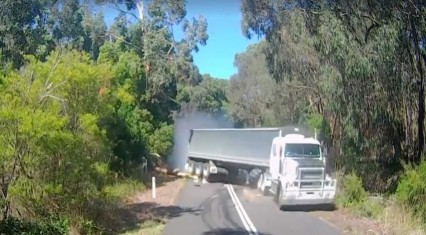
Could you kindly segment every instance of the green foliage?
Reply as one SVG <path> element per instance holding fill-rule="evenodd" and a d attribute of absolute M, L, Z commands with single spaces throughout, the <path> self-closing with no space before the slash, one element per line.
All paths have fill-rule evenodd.
<path fill-rule="evenodd" d="M 143 17 L 144 11 L 139 11 L 138 22 L 131 24 L 124 9 L 108 30 L 102 15 L 94 13 L 98 4 L 112 3 L 108 0 L 90 1 L 65 0 L 55 1 L 0 1 L 0 18 L 5 27 L 0 27 L 0 97 L 0 127 L 2 131 L 0 150 L 0 189 L 3 193 L 0 198 L 0 220 L 11 228 L 23 230 L 31 227 L 46 234 L 52 233 L 61 235 L 62 231 L 52 229 L 72 226 L 84 234 L 102 234 L 99 212 L 108 213 L 106 208 L 121 200 L 129 194 L 144 189 L 139 175 L 142 161 L 147 159 L 150 167 L 166 159 L 173 145 L 173 125 L 172 112 L 178 110 L 187 103 L 176 100 L 181 95 L 177 87 L 189 85 L 198 98 L 207 98 L 197 105 L 194 98 L 189 102 L 197 108 L 220 113 L 226 100 L 225 88 L 227 83 L 209 77 L 202 80 L 197 68 L 193 63 L 191 53 L 207 43 L 207 21 L 201 16 L 195 19 L 186 19 L 185 1 L 151 1 L 147 8 L 149 17 Z M 50 227 L 12 220 L 19 214 L 23 222 L 28 218 L 44 222 L 50 213 L 62 218 L 70 218 L 65 222 L 46 222 Z M 129 10 L 143 7 L 144 1 L 117 1 L 125 4 Z M 183 39 L 175 41 L 172 28 L 182 22 Z"/>
<path fill-rule="evenodd" d="M 357 176 L 353 171 L 351 174 L 346 175 L 339 181 L 341 186 L 339 191 L 336 197 L 336 203 L 339 207 L 346 208 L 358 215 L 368 217 L 377 218 L 380 214 L 384 207 L 379 201 L 369 198 L 368 195 L 363 186 L 361 178 Z"/>
<path fill-rule="evenodd" d="M 338 204 L 339 204 L 343 207 L 351 207 L 364 203 L 367 199 L 367 193 L 364 189 L 362 184 L 362 180 L 353 172 L 352 173 L 344 176 L 340 184 L 341 190 L 338 195 Z"/>
<path fill-rule="evenodd" d="M 103 230 L 92 221 L 90 220 L 83 220 L 80 231 L 79 231 L 81 235 L 101 235 L 105 234 Z"/>
<path fill-rule="evenodd" d="M 415 215 L 420 217 L 424 219 L 424 222 L 426 222 L 426 199 L 424 195 L 426 195 L 426 184 L 425 180 L 426 174 L 426 162 L 424 159 L 419 166 L 406 170 L 404 174 L 401 178 L 397 190 L 396 194 L 398 201 L 404 205 L 409 207 Z"/>
<path fill-rule="evenodd" d="M 26 221 L 20 220 L 14 217 L 11 217 L 7 219 L 0 222 L 0 231 L 2 231 L 2 234 L 9 234 L 32 235 L 67 235 L 69 227 L 67 220 L 52 219 L 42 222 L 36 222 Z"/>
<path fill-rule="evenodd" d="M 283 114 L 282 110 L 278 111 L 281 107 L 282 102 L 285 102 L 283 98 L 285 91 L 279 89 L 271 78 L 268 71 L 267 65 L 263 51 L 266 46 L 266 41 L 261 41 L 260 43 L 249 46 L 246 52 L 235 55 L 234 65 L 238 68 L 238 74 L 233 75 L 230 79 L 227 91 L 227 96 L 229 100 L 227 107 L 227 112 L 233 121 L 240 123 L 248 127 L 255 127 L 271 125 L 281 125 L 279 118 L 286 115 L 287 113 Z"/>
<path fill-rule="evenodd" d="M 426 4 L 419 3 L 414 7 L 410 7 L 396 0 L 386 4 L 379 2 L 372 4 L 366 0 L 355 4 L 349 1 L 283 1 L 281 5 L 265 0 L 244 0 L 241 6 L 243 16 L 242 25 L 243 32 L 248 38 L 255 34 L 265 37 L 264 54 L 269 74 L 285 92 L 274 95 L 286 101 L 278 108 L 292 125 L 302 121 L 308 125 L 321 126 L 320 138 L 324 141 L 332 154 L 330 159 L 342 170 L 355 170 L 360 173 L 367 190 L 377 192 L 393 192 L 396 177 L 401 169 L 400 160 L 418 162 L 424 146 L 424 125 L 418 123 L 424 123 L 424 89 L 418 89 L 424 86 L 424 68 L 420 53 L 419 42 L 425 39 L 422 33 L 426 29 L 424 21 L 417 20 L 418 12 L 414 9 L 426 9 Z M 315 116 L 323 118 L 322 125 Z M 250 89 L 243 89 L 243 94 Z M 243 76 L 247 80 L 251 76 Z M 269 109 L 263 108 L 261 113 Z M 413 37 L 407 35 L 418 35 Z"/>
<path fill-rule="evenodd" d="M 134 180 L 128 179 L 130 180 L 126 180 L 109 185 L 103 188 L 103 189 L 102 193 L 104 198 L 108 199 L 108 201 L 116 201 L 126 197 L 126 196 L 136 192 L 139 192 L 145 189 L 143 184 L 142 186 L 141 181 Z"/>
<path fill-rule="evenodd" d="M 160 155 L 161 156 L 168 156 L 168 155 L 172 149 L 173 141 L 173 135 L 174 131 L 172 125 L 167 125 L 166 123 L 162 123 L 154 132 L 150 137 L 149 142 L 151 153 L 155 153 Z"/>
<path fill-rule="evenodd" d="M 96 125 L 100 118 L 109 112 L 98 93 L 102 80 L 108 79 L 108 70 L 102 65 L 93 65 L 87 55 L 72 51 L 63 53 L 57 51 L 48 57 L 46 62 L 37 61 L 34 57 L 28 57 L 28 65 L 19 73 L 13 73 L 6 77 L 6 88 L 2 90 L 3 98 L 1 102 L 0 119 L 3 140 L 5 144 L 0 150 L 3 180 L 7 180 L 8 184 L 1 185 L 3 192 L 7 192 L 2 211 L 8 211 L 12 200 L 15 206 L 21 206 L 27 209 L 29 213 L 39 216 L 50 213 L 69 216 L 83 212 L 85 205 L 99 196 L 100 190 L 106 182 L 107 173 L 98 171 L 92 166 L 107 161 L 109 148 L 105 145 L 106 139 L 104 132 Z"/>
<path fill-rule="evenodd" d="M 218 115 L 223 114 L 224 110 L 223 107 L 228 102 L 227 98 L 226 89 L 228 84 L 226 80 L 212 78 L 210 75 L 202 75 L 201 81 L 196 85 L 192 86 L 183 84 L 178 87 L 177 101 L 181 104 L 181 113 L 188 113 L 196 111 L 200 111 Z"/>

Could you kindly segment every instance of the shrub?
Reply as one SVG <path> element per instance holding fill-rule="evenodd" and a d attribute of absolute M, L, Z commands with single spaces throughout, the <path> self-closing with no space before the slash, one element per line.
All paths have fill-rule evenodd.
<path fill-rule="evenodd" d="M 368 199 L 368 195 L 366 191 L 364 189 L 362 185 L 362 181 L 353 171 L 351 174 L 344 176 L 340 184 L 341 186 L 339 192 L 336 196 L 336 200 L 338 205 L 342 207 L 349 208 L 357 207 L 358 205 L 363 203 Z"/>
<path fill-rule="evenodd" d="M 336 197 L 336 202 L 339 207 L 347 208 L 357 215 L 372 218 L 377 218 L 380 214 L 384 206 L 379 200 L 369 199 L 367 191 L 363 188 L 363 184 L 361 178 L 357 176 L 353 171 L 352 173 L 343 177 L 340 184 L 341 186 L 339 192 Z"/>
<path fill-rule="evenodd" d="M 420 165 L 414 168 L 407 168 L 404 174 L 401 178 L 400 182 L 397 188 L 396 197 L 398 201 L 409 208 L 413 213 L 421 218 L 426 222 L 426 174 L 426 162 L 424 159 L 420 164 Z"/>
<path fill-rule="evenodd" d="M 9 234 L 32 235 L 67 235 L 69 230 L 69 225 L 67 220 L 63 219 L 53 218 L 53 217 L 48 220 L 44 221 L 39 221 L 35 222 L 31 221 L 20 220 L 14 217 L 9 217 L 9 218 L 0 222 L 0 228 L 1 234 Z"/>

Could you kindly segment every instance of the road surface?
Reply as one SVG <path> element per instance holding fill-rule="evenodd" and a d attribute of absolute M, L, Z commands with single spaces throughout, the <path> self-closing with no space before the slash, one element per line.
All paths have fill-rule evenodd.
<path fill-rule="evenodd" d="M 176 202 L 176 206 L 180 207 L 180 212 L 173 215 L 166 225 L 164 235 L 214 235 L 218 234 L 223 235 L 227 234 L 234 235 L 252 234 L 255 235 L 335 235 L 339 234 L 333 227 L 324 221 L 305 212 L 297 211 L 283 211 L 279 210 L 270 197 L 266 197 L 259 194 L 256 190 L 243 186 L 232 185 L 220 183 L 213 183 L 203 184 L 189 181 L 181 191 Z"/>

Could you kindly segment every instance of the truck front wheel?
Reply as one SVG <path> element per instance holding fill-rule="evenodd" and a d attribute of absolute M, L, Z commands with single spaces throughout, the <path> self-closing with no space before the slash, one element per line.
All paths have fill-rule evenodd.
<path fill-rule="evenodd" d="M 257 189 L 265 196 L 268 196 L 268 192 L 269 192 L 265 185 L 265 177 L 263 173 L 261 173 L 258 179 L 257 185 Z"/>
<path fill-rule="evenodd" d="M 282 210 L 283 205 L 284 207 L 283 197 L 284 193 L 281 183 L 279 183 L 275 194 L 274 196 L 274 200 L 277 205 L 280 211 L 281 210 Z"/>
<path fill-rule="evenodd" d="M 280 182 L 277 187 L 276 192 L 274 195 L 274 201 L 277 205 L 280 210 L 281 210 L 282 202 L 282 186 Z"/>

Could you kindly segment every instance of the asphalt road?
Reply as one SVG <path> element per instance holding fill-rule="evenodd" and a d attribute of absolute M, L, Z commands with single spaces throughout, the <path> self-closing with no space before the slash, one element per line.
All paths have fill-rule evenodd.
<path fill-rule="evenodd" d="M 166 225 L 164 235 L 214 235 L 218 234 L 223 235 L 227 234 L 234 235 L 252 234 L 255 235 L 334 235 L 339 234 L 331 225 L 305 212 L 299 211 L 283 211 L 278 209 L 271 197 L 266 197 L 259 194 L 256 190 L 243 186 L 231 185 L 220 183 L 211 183 L 203 184 L 192 182 L 188 182 L 179 195 L 176 202 L 176 206 L 180 207 L 179 213 L 175 214 Z"/>

